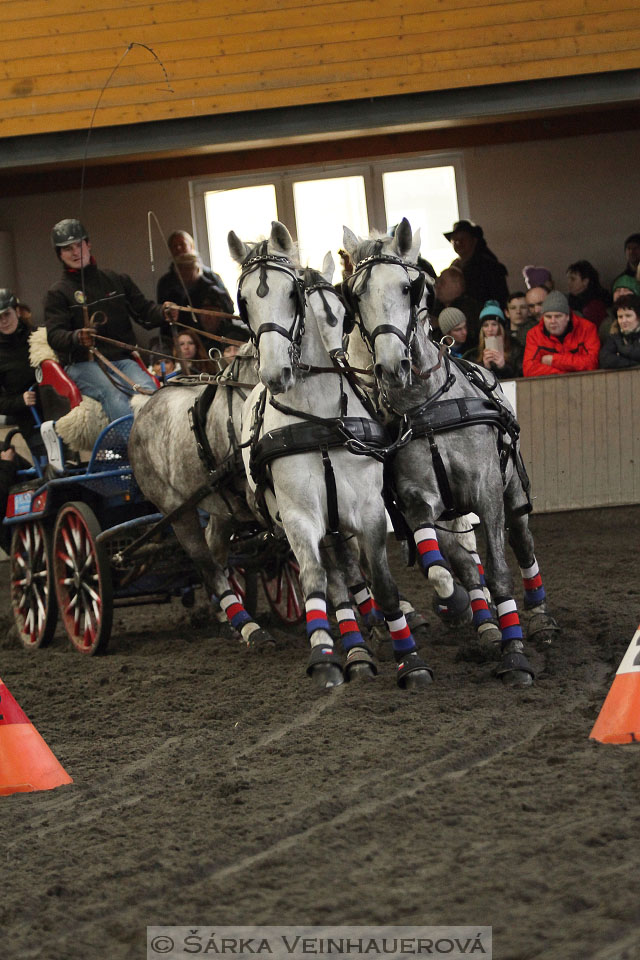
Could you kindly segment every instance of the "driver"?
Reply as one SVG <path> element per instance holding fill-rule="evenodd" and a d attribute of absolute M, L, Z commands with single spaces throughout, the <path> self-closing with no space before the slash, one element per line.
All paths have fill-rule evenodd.
<path fill-rule="evenodd" d="M 169 311 L 169 304 L 159 305 L 147 299 L 129 276 L 98 268 L 92 253 L 87 231 L 78 219 L 64 219 L 55 224 L 51 233 L 52 244 L 63 267 L 62 277 L 48 289 L 44 306 L 48 342 L 81 392 L 100 401 L 110 422 L 131 412 L 129 399 L 135 391 L 129 381 L 147 390 L 156 389 L 153 380 L 133 359 L 130 351 L 99 339 L 96 345 L 110 364 L 91 360 L 88 348 L 94 345 L 93 330 L 97 334 L 135 346 L 135 337 L 131 319 L 148 328 L 160 327 Z M 54 431 L 49 441 L 57 440 L 53 423 L 43 424 L 43 435 Z M 86 325 L 93 319 L 91 328 Z"/>

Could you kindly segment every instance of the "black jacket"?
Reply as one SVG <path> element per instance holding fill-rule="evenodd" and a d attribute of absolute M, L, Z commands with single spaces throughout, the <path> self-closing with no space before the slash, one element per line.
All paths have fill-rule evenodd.
<path fill-rule="evenodd" d="M 21 429 L 28 436 L 34 429 L 33 417 L 23 398 L 23 394 L 35 384 L 35 370 L 30 366 L 28 340 L 30 331 L 20 320 L 16 331 L 9 335 L 0 335 L 0 414 L 14 418 Z"/>
<path fill-rule="evenodd" d="M 609 335 L 602 345 L 599 357 L 600 368 L 608 369 L 618 369 L 632 367 L 640 364 L 640 327 L 627 335 L 620 333 Z"/>
<path fill-rule="evenodd" d="M 230 296 L 221 278 L 208 267 L 203 266 L 202 275 L 192 287 L 188 287 L 190 304 L 173 264 L 169 271 L 159 279 L 157 287 L 157 298 L 160 303 L 170 301 L 182 306 L 190 305 L 197 308 L 204 308 L 234 314 L 234 306 Z"/>
<path fill-rule="evenodd" d="M 466 294 L 483 304 L 490 299 L 498 300 L 501 305 L 505 307 L 508 297 L 508 291 L 506 279 L 507 273 L 506 267 L 498 261 L 496 257 L 483 240 L 479 240 L 472 257 L 464 263 L 459 264 L 465 278 Z"/>
<path fill-rule="evenodd" d="M 84 326 L 83 307 L 85 299 L 90 317 L 95 314 L 96 332 L 101 335 L 133 345 L 136 341 L 131 322 L 132 318 L 146 328 L 159 327 L 163 322 L 162 307 L 146 298 L 129 276 L 106 270 L 100 270 L 93 262 L 82 271 L 65 269 L 61 278 L 47 292 L 44 307 L 48 342 L 64 364 L 86 361 L 89 356 L 87 349 L 78 346 L 73 333 Z M 97 340 L 97 348 L 108 358 L 114 360 L 130 357 L 130 351 Z"/>

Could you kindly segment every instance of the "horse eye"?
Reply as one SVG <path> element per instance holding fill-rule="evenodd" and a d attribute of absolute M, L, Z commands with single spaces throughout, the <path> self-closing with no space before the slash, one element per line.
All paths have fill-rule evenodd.
<path fill-rule="evenodd" d="M 403 286 L 402 291 L 403 295 L 409 295 L 411 289 L 410 285 L 406 284 L 404 285 Z"/>

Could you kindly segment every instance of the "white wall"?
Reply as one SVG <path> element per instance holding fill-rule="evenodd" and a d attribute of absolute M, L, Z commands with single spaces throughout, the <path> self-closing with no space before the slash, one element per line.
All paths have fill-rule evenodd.
<path fill-rule="evenodd" d="M 640 211 L 636 197 L 635 159 L 640 155 L 640 132 L 630 132 L 468 149 L 463 152 L 471 215 L 484 229 L 489 245 L 508 268 L 510 289 L 522 288 L 521 267 L 528 263 L 548 266 L 561 290 L 567 265 L 576 259 L 589 258 L 608 284 L 624 265 L 623 242 L 628 233 L 640 231 Z M 166 235 L 176 228 L 192 229 L 188 179 L 85 190 L 82 218 L 90 233 L 94 252 L 100 265 L 130 274 L 147 296 L 154 297 L 157 278 L 166 268 L 168 257 L 160 237 L 154 232 L 156 274 L 151 273 L 146 212 L 154 210 Z M 63 217 L 79 215 L 80 189 L 76 191 L 0 199 L 0 231 L 10 231 L 15 245 L 16 293 L 31 305 L 37 320 L 41 320 L 43 295 L 56 278 L 60 268 L 48 238 L 52 225 Z"/>

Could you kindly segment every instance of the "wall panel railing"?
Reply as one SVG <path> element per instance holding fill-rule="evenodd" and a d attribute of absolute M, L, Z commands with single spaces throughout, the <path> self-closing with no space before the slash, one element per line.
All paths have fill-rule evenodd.
<path fill-rule="evenodd" d="M 634 414 L 640 409 L 640 368 L 618 371 L 606 371 L 523 379 L 515 382 L 517 413 L 521 428 L 521 448 L 531 480 L 535 512 L 548 512 L 575 509 L 640 503 L 640 418 Z"/>

